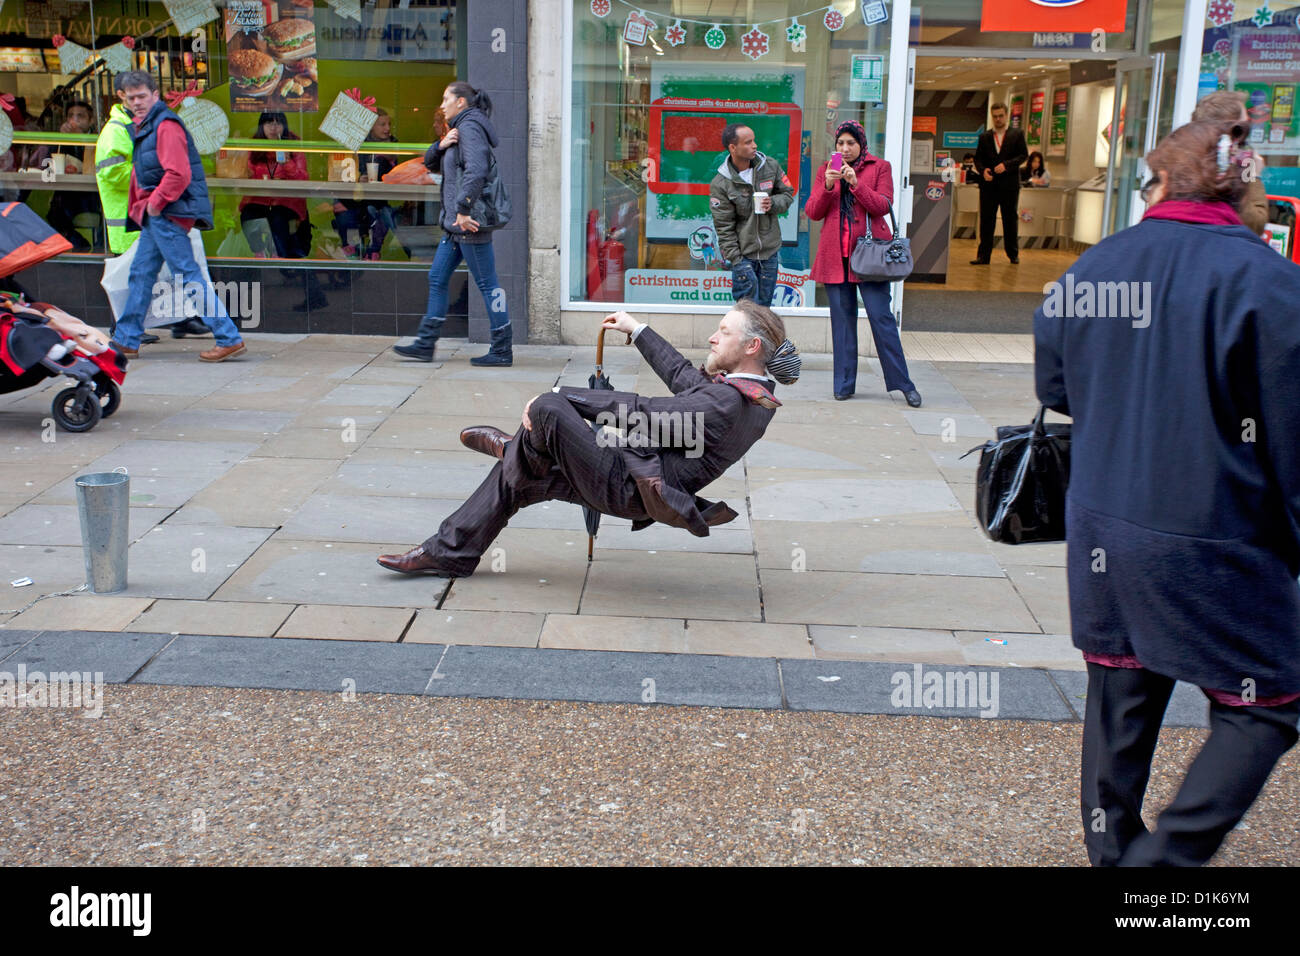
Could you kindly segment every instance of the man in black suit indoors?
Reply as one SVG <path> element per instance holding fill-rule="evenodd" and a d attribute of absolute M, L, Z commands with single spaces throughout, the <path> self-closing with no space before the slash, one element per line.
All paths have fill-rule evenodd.
<path fill-rule="evenodd" d="M 993 246 L 997 213 L 1001 211 L 1005 249 L 1011 263 L 1018 264 L 1018 218 L 1017 203 L 1020 186 L 1019 168 L 1027 159 L 1027 145 L 1022 131 L 1007 127 L 1007 109 L 1004 103 L 995 103 L 990 110 L 994 128 L 981 135 L 976 151 L 975 167 L 979 177 L 980 205 L 980 240 L 976 259 L 971 261 L 971 265 L 988 265 Z"/>

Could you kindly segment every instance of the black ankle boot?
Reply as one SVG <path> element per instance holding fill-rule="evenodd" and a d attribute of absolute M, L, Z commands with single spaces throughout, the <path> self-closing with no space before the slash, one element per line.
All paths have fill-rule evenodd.
<path fill-rule="evenodd" d="M 513 361 L 512 352 L 512 328 L 508 324 L 500 328 L 491 330 L 491 343 L 489 352 L 482 356 L 471 359 L 471 364 L 475 366 L 499 366 L 504 367 L 511 366 Z"/>

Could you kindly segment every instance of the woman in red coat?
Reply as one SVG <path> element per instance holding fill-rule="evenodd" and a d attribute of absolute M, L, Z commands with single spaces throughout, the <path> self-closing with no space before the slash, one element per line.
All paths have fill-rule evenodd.
<path fill-rule="evenodd" d="M 255 231 L 250 231 L 248 223 L 258 219 L 267 221 L 274 246 L 274 255 L 281 258 L 303 258 L 308 252 L 310 231 L 305 198 L 277 195 L 264 197 L 246 196 L 239 204 L 241 224 L 255 254 L 268 255 L 272 253 Z M 248 178 L 255 180 L 308 180 L 305 153 L 281 151 L 257 151 L 249 153 Z M 259 118 L 258 128 L 253 138 L 282 141 L 298 139 L 288 130 L 285 114 L 277 112 L 263 112 Z M 304 231 L 308 238 L 304 243 Z"/>
<path fill-rule="evenodd" d="M 901 390 L 910 406 L 919 407 L 923 401 L 909 376 L 897 326 L 890 308 L 890 284 L 886 281 L 864 281 L 852 272 L 848 261 L 859 238 L 865 236 L 869 221 L 874 238 L 889 239 L 893 233 L 885 217 L 894 198 L 890 163 L 870 154 L 865 147 L 865 130 L 855 121 L 842 122 L 836 133 L 836 149 L 843 161 L 838 170 L 825 163 L 818 169 L 805 210 L 810 219 L 824 222 L 810 278 L 825 285 L 831 313 L 834 360 L 834 398 L 841 401 L 854 395 L 858 362 L 856 318 L 859 291 L 866 308 L 887 391 Z"/>

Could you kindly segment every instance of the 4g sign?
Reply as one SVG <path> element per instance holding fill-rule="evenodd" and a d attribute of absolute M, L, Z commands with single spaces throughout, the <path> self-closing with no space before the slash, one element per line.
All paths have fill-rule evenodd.
<path fill-rule="evenodd" d="M 1121 33 L 1125 30 L 1128 0 L 983 0 L 981 24 L 981 32 L 1020 32 L 1041 33 L 1058 32 L 1090 34 L 1098 29 L 1106 33 Z"/>

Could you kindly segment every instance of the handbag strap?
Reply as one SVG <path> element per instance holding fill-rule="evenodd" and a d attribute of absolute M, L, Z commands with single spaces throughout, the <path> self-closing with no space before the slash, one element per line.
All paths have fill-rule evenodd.
<path fill-rule="evenodd" d="M 1047 410 L 1046 405 L 1040 405 L 1040 408 L 1032 423 L 1033 429 L 1033 435 L 1036 437 L 1042 437 L 1046 435 L 1045 426 L 1045 414 Z"/>
<path fill-rule="evenodd" d="M 892 203 L 889 204 L 887 214 L 892 227 L 892 239 L 896 240 L 900 238 L 899 228 L 892 207 Z"/>

